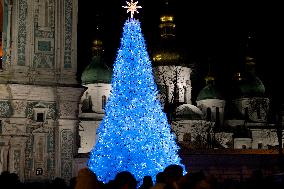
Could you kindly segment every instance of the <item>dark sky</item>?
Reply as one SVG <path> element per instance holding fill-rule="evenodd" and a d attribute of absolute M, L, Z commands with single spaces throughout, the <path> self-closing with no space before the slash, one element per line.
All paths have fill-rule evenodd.
<path fill-rule="evenodd" d="M 248 32 L 255 32 L 255 55 L 258 75 L 264 83 L 268 92 L 272 92 L 279 99 L 283 93 L 279 93 L 278 87 L 282 86 L 283 79 L 280 67 L 283 63 L 283 37 L 284 33 L 281 24 L 283 25 L 283 21 L 281 15 L 280 5 L 261 1 L 252 2 L 248 0 L 246 1 L 221 1 L 213 0 L 209 1 L 176 0 L 170 1 L 171 9 L 175 16 L 177 39 L 180 45 L 185 51 L 190 61 L 196 63 L 197 80 L 196 82 L 195 93 L 205 84 L 203 79 L 208 70 L 208 58 L 211 58 L 211 67 L 220 83 L 230 79 L 231 75 L 230 71 L 237 65 L 241 64 L 243 60 L 241 55 L 246 38 Z M 129 16 L 126 11 L 122 6 L 126 5 L 125 1 L 120 0 L 100 1 L 96 0 L 94 1 L 79 1 L 78 20 L 78 75 L 80 75 L 85 66 L 90 62 L 90 47 L 92 39 L 96 36 L 96 15 L 100 13 L 103 30 L 103 38 L 105 46 L 105 50 L 109 64 L 113 63 L 118 48 L 119 48 L 123 25 L 125 21 Z M 135 17 L 141 21 L 142 31 L 149 49 L 157 43 L 159 34 L 159 17 L 161 9 L 162 0 L 140 0 L 138 4 L 143 7 Z"/>

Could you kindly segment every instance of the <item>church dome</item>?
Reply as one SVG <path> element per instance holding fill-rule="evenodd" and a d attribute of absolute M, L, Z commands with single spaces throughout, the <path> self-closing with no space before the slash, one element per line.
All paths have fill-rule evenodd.
<path fill-rule="evenodd" d="M 236 83 L 236 88 L 239 92 L 238 96 L 241 97 L 249 97 L 264 96 L 265 92 L 265 87 L 259 77 L 257 77 L 256 72 L 256 64 L 254 56 L 254 48 L 252 48 L 254 43 L 252 43 L 254 40 L 253 33 L 249 33 L 248 39 L 247 40 L 245 53 L 244 60 L 245 63 L 244 66 L 240 71 L 240 72 L 235 75 Z"/>
<path fill-rule="evenodd" d="M 153 61 L 154 65 L 158 66 L 159 65 L 182 65 L 184 61 L 183 58 L 183 56 L 179 51 L 172 48 L 167 48 L 167 46 L 162 46 L 164 47 L 158 47 L 158 50 L 154 51 L 153 56 Z"/>
<path fill-rule="evenodd" d="M 154 49 L 151 54 L 152 54 L 153 65 L 155 66 L 172 65 L 184 65 L 184 58 L 185 54 L 178 45 L 175 32 L 176 28 L 174 15 L 172 14 L 170 9 L 169 2 L 167 1 L 166 0 L 164 5 L 162 5 L 163 9 L 162 13 L 160 17 L 160 22 L 159 26 L 160 28 L 160 42 L 158 42 L 158 44 Z"/>
<path fill-rule="evenodd" d="M 210 99 L 223 99 L 223 98 L 221 94 L 218 89 L 217 89 L 215 85 L 211 84 L 209 84 L 205 86 L 199 93 L 197 97 L 197 101 L 201 100 Z"/>
<path fill-rule="evenodd" d="M 92 46 L 92 60 L 90 64 L 86 67 L 81 76 L 82 85 L 83 84 L 104 83 L 111 83 L 112 74 L 112 70 L 106 65 L 103 59 L 103 45 L 101 40 L 97 39 L 93 41 Z"/>
<path fill-rule="evenodd" d="M 265 93 L 265 87 L 263 83 L 260 79 L 259 77 L 258 77 L 254 74 L 248 74 L 243 78 L 242 78 L 238 81 L 237 86 L 236 86 L 239 92 L 239 94 L 237 95 L 244 97 L 259 96 L 263 96 Z"/>
<path fill-rule="evenodd" d="M 96 56 L 95 55 L 92 59 L 91 63 L 87 66 L 83 72 L 81 77 L 82 83 L 83 84 L 102 83 L 111 83 L 112 73 L 111 69 L 103 62 L 102 57 Z"/>
<path fill-rule="evenodd" d="M 201 110 L 195 106 L 190 104 L 184 104 L 177 107 L 176 112 L 176 118 L 179 120 L 202 120 L 203 118 L 203 114 Z"/>

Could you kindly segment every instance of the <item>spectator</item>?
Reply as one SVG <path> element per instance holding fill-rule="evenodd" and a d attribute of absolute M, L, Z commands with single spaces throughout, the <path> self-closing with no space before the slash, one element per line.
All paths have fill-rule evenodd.
<path fill-rule="evenodd" d="M 160 172 L 158 173 L 157 173 L 156 177 L 156 181 L 155 185 L 150 188 L 152 189 L 164 189 L 165 185 L 166 185 L 166 181 L 165 174 L 164 172 Z"/>
<path fill-rule="evenodd" d="M 137 185 L 137 182 L 135 178 L 131 173 L 127 171 L 123 171 L 123 172 L 118 173 L 115 178 L 114 183 L 115 183 L 115 187 L 118 189 L 136 189 Z"/>
<path fill-rule="evenodd" d="M 182 178 L 183 176 L 183 170 L 182 166 L 174 164 L 168 166 L 164 169 L 166 184 L 165 188 L 168 189 L 179 189 L 178 185 L 177 184 L 178 180 Z"/>
<path fill-rule="evenodd" d="M 78 175 L 76 179 L 75 189 L 96 189 L 101 188 L 101 187 L 97 178 L 96 174 L 94 174 L 91 170 L 86 167 L 82 169 L 78 172 Z"/>
<path fill-rule="evenodd" d="M 138 188 L 141 189 L 150 189 L 153 185 L 153 181 L 151 176 L 144 176 L 142 185 Z"/>

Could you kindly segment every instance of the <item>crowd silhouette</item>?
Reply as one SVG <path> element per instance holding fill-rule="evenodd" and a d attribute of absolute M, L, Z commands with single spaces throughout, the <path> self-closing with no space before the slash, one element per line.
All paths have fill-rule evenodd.
<path fill-rule="evenodd" d="M 125 171 L 117 173 L 115 179 L 108 182 L 109 183 L 104 183 L 98 180 L 97 175 L 86 167 L 80 170 L 77 176 L 70 179 L 68 184 L 63 178 L 56 178 L 50 181 L 26 182 L 20 182 L 18 175 L 14 173 L 10 173 L 6 171 L 2 172 L 0 176 L 0 188 L 3 189 L 72 189 L 268 189 L 266 188 L 280 189 L 284 189 L 284 174 L 277 177 L 273 175 L 264 177 L 261 170 L 254 171 L 250 178 L 243 181 L 229 179 L 219 182 L 214 175 L 205 175 L 202 171 L 193 173 L 189 172 L 183 175 L 184 169 L 179 165 L 170 165 L 162 171 L 158 173 L 154 179 L 149 176 L 145 176 L 141 184 L 137 181 L 132 173 Z"/>

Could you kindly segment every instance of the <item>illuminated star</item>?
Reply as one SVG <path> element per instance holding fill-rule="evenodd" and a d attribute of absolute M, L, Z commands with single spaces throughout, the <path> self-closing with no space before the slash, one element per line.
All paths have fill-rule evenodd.
<path fill-rule="evenodd" d="M 139 13 L 137 9 L 138 8 L 143 8 L 141 6 L 137 6 L 138 1 L 137 1 L 133 3 L 133 0 L 130 1 L 132 2 L 127 2 L 126 0 L 126 2 L 128 6 L 122 6 L 123 8 L 127 8 L 127 13 L 130 12 L 131 13 L 131 17 L 132 19 L 135 12 L 138 13 Z"/>

